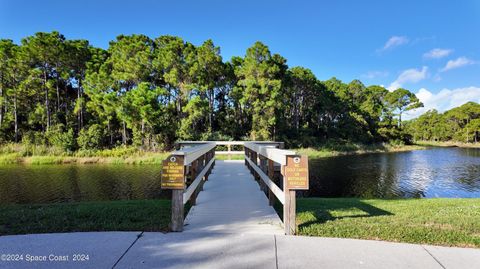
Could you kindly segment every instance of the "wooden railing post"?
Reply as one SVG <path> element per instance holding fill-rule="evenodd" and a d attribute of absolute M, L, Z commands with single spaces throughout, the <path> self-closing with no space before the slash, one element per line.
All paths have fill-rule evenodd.
<path fill-rule="evenodd" d="M 268 176 L 273 182 L 274 180 L 274 163 L 272 160 L 268 159 Z M 269 204 L 270 206 L 274 206 L 275 202 L 275 196 L 271 189 L 269 188 L 268 198 L 269 200 Z"/>
<path fill-rule="evenodd" d="M 283 185 L 283 189 L 285 196 L 285 202 L 283 206 L 283 214 L 284 230 L 286 235 L 294 235 L 296 232 L 296 194 L 295 190 L 290 190 L 288 187 L 286 175 L 285 170 L 286 165 L 282 165 Z"/>
<path fill-rule="evenodd" d="M 184 188 L 180 189 L 172 189 L 172 199 L 171 203 L 172 207 L 171 214 L 171 222 L 170 226 L 171 231 L 176 232 L 182 232 L 184 224 L 184 209 L 183 196 Z M 171 160 L 173 160 L 172 157 L 178 160 L 178 163 L 183 166 L 183 183 L 186 180 L 185 173 L 186 170 L 183 164 L 183 156 L 173 156 L 172 154 Z"/>
<path fill-rule="evenodd" d="M 183 194 L 183 190 L 178 190 L 174 189 L 176 190 L 172 190 L 172 203 L 171 224 L 171 230 L 174 232 L 181 232 L 183 231 L 184 221 L 184 211 Z"/>
<path fill-rule="evenodd" d="M 258 166 L 258 156 L 257 152 L 253 152 L 253 156 L 251 157 L 253 157 L 252 162 L 253 160 L 254 165 Z M 253 173 L 255 180 L 259 180 L 259 176 L 253 171 Z"/>
<path fill-rule="evenodd" d="M 259 155 L 259 162 L 261 170 L 266 174 L 268 173 L 267 170 L 267 158 L 261 155 Z M 265 188 L 267 188 L 267 187 L 263 182 L 262 180 L 259 180 L 260 185 L 260 189 L 264 192 L 265 192 Z"/>
<path fill-rule="evenodd" d="M 190 168 L 191 174 L 191 180 L 193 183 L 193 181 L 196 177 L 198 173 L 197 172 L 198 163 L 198 159 L 194 161 L 193 161 Z M 190 203 L 192 206 L 196 205 L 197 191 L 198 190 L 195 190 L 192 195 L 190 199 Z"/>

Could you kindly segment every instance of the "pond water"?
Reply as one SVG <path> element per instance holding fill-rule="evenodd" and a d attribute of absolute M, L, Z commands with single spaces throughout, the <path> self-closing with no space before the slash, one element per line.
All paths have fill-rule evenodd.
<path fill-rule="evenodd" d="M 298 194 L 313 197 L 352 197 L 375 198 L 418 197 L 480 197 L 480 149 L 442 148 L 431 148 L 433 149 L 407 152 L 357 155 L 310 160 L 310 190 Z M 160 190 L 160 165 L 102 165 L 89 164 L 85 165 L 0 165 L 0 204 L 15 203 L 38 203 L 141 199 L 156 199 L 170 196 L 169 192 Z"/>
<path fill-rule="evenodd" d="M 156 165 L 104 165 L 90 164 L 80 165 L 16 165 L 0 166 L 0 204 L 11 203 L 40 203 L 63 202 L 142 199 L 153 199 L 165 197 L 169 194 L 160 189 L 160 166 Z"/>
<path fill-rule="evenodd" d="M 310 190 L 304 193 L 304 196 L 325 197 L 352 197 L 375 198 L 420 197 L 480 197 L 480 149 L 466 148 L 430 148 L 432 149 L 406 152 L 357 155 L 343 156 L 313 160 L 309 163 L 310 173 Z"/>

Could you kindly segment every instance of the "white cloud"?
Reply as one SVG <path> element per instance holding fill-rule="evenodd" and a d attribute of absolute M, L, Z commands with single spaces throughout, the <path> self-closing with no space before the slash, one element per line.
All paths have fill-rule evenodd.
<path fill-rule="evenodd" d="M 472 60 L 465 57 L 460 57 L 454 60 L 449 60 L 445 66 L 439 71 L 444 72 L 453 69 L 455 69 L 463 66 L 470 65 L 475 63 L 476 62 Z"/>
<path fill-rule="evenodd" d="M 403 36 L 392 36 L 385 44 L 382 49 L 379 50 L 382 51 L 383 51 L 391 49 L 408 43 L 409 41 L 409 39 L 407 37 Z"/>
<path fill-rule="evenodd" d="M 424 66 L 423 66 L 421 70 L 419 68 L 418 70 L 414 68 L 405 70 L 399 75 L 397 79 L 390 84 L 391 85 L 386 88 L 390 91 L 393 91 L 401 87 L 406 83 L 415 83 L 420 81 L 426 78 L 427 76 L 428 67 Z"/>
<path fill-rule="evenodd" d="M 431 50 L 430 51 L 423 54 L 423 57 L 429 59 L 439 59 L 445 57 L 449 55 L 454 51 L 450 49 L 444 49 L 436 48 Z"/>
<path fill-rule="evenodd" d="M 480 103 L 480 87 L 475 87 L 471 86 L 471 87 L 452 89 L 454 90 L 444 89 L 439 92 L 435 94 L 424 88 L 422 88 L 415 94 L 425 106 L 405 113 L 405 119 L 411 119 L 419 116 L 429 110 L 435 109 L 441 112 L 460 106 L 470 101 Z"/>
<path fill-rule="evenodd" d="M 385 77 L 389 75 L 390 74 L 386 71 L 369 71 L 366 73 L 361 75 L 362 78 L 371 79 L 382 77 Z"/>

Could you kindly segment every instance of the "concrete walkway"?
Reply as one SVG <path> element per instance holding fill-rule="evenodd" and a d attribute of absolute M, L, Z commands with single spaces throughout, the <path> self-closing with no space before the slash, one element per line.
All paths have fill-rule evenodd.
<path fill-rule="evenodd" d="M 205 183 L 203 191 L 199 193 L 197 200 L 197 205 L 191 208 L 186 218 L 185 225 L 185 232 L 230 233 L 277 234 L 284 234 L 281 221 L 273 207 L 268 205 L 268 200 L 265 194 L 260 190 L 259 186 L 253 178 L 243 161 L 217 161 L 208 181 Z"/>
<path fill-rule="evenodd" d="M 197 200 L 197 205 L 192 208 L 187 217 L 185 231 L 181 233 L 106 232 L 20 235 L 14 236 L 0 236 L 0 269 L 33 268 L 90 268 L 94 269 L 113 268 L 203 268 L 207 269 L 226 268 L 230 269 L 259 268 L 384 268 L 392 269 L 399 268 L 439 269 L 446 268 L 476 269 L 480 268 L 480 249 L 454 248 L 388 242 L 347 239 L 294 236 L 284 236 L 280 220 L 253 178 L 241 161 L 218 161 L 214 169 Z"/>
<path fill-rule="evenodd" d="M 203 268 L 207 269 L 224 268 L 234 269 L 239 268 L 386 268 L 390 269 L 401 268 L 437 269 L 447 268 L 476 269 L 480 268 L 480 249 L 468 249 L 361 240 L 277 235 L 209 233 L 172 233 L 110 232 L 100 232 L 96 233 L 78 233 L 4 236 L 0 236 L 0 254 L 23 254 L 23 261 L 0 261 L 0 269 L 19 268 L 90 268 L 94 269 L 111 268 Z M 75 254 L 84 254 L 89 256 L 89 260 L 73 261 Z M 45 257 L 46 261 L 26 261 L 27 255 L 38 257 Z M 49 259 L 56 256 L 69 256 L 69 261 L 53 261 Z"/>

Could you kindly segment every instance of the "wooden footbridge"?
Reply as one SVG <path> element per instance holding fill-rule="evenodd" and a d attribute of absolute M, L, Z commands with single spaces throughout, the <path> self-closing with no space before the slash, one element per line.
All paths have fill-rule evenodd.
<path fill-rule="evenodd" d="M 296 227 L 295 220 L 296 205 L 295 200 L 295 191 L 308 189 L 308 160 L 306 156 L 300 156 L 295 151 L 283 150 L 283 142 L 275 142 L 255 141 L 251 142 L 233 141 L 183 141 L 177 143 L 177 149 L 163 162 L 162 173 L 162 189 L 172 189 L 172 207 L 171 230 L 177 232 L 259 233 L 274 234 L 295 234 Z M 215 161 L 215 155 L 225 154 L 229 156 L 243 154 L 246 160 L 237 160 Z M 274 209 L 275 203 L 283 205 L 283 222 Z M 185 219 L 185 208 L 187 204 L 191 207 Z M 215 150 L 222 146 L 226 151 Z M 237 149 L 243 147 L 243 152 Z"/>

